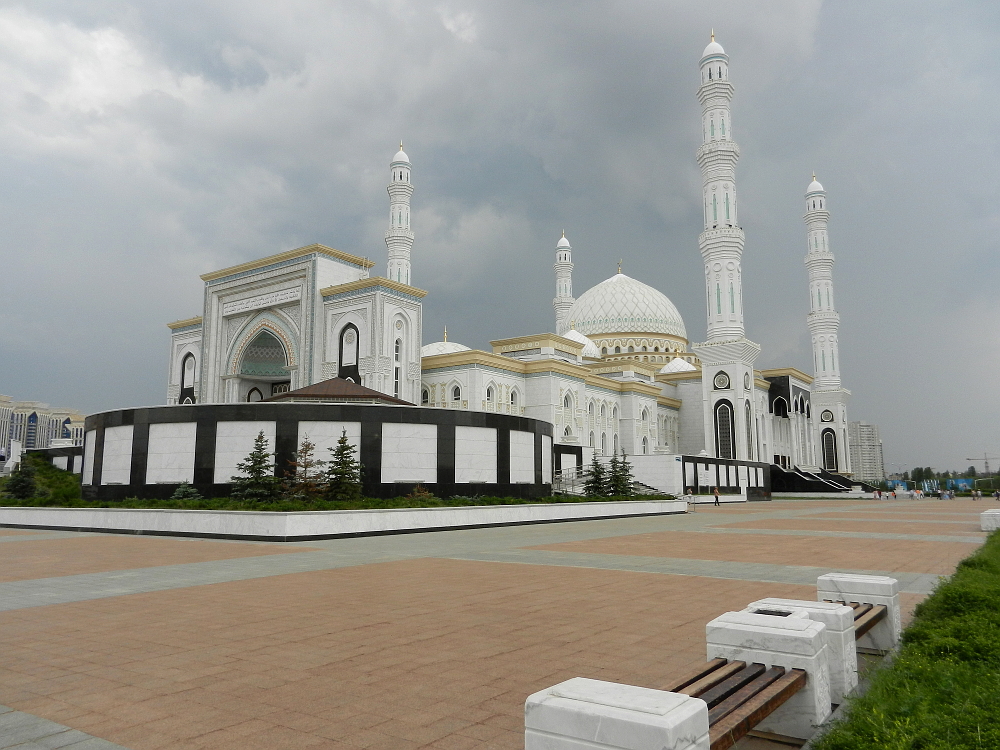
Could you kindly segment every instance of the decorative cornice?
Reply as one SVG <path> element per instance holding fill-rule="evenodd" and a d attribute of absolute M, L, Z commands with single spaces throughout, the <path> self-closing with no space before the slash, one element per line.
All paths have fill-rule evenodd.
<path fill-rule="evenodd" d="M 381 287 L 419 299 L 427 295 L 427 291 L 382 277 L 370 278 L 327 287 L 320 290 L 320 294 L 323 298 L 375 287 Z"/>
<path fill-rule="evenodd" d="M 260 269 L 275 264 L 313 254 L 324 255 L 366 269 L 373 267 L 375 263 L 366 259 L 319 244 L 315 243 L 310 245 L 216 271 L 205 274 L 200 277 L 203 281 L 211 281 L 237 274 Z"/>
<path fill-rule="evenodd" d="M 167 324 L 167 327 L 172 330 L 200 325 L 203 323 L 203 316 L 196 316 L 191 318 L 172 322 Z"/>
<path fill-rule="evenodd" d="M 582 352 L 585 345 L 552 333 L 544 333 L 540 334 L 490 341 L 494 355 L 503 352 L 514 352 L 529 349 L 551 348 L 564 350 L 576 353 Z"/>
<path fill-rule="evenodd" d="M 657 398 L 658 405 L 666 406 L 672 408 L 679 410 L 682 404 L 682 400 L 660 395 Z"/>

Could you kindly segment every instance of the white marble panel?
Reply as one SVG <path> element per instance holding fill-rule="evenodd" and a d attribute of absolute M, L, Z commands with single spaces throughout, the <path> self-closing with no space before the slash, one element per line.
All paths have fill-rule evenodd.
<path fill-rule="evenodd" d="M 751 603 L 744 611 L 755 613 L 779 611 L 805 611 L 809 618 L 825 625 L 825 640 L 829 660 L 832 702 L 839 704 L 858 685 L 858 668 L 853 609 L 845 605 L 827 602 L 815 602 L 777 598 L 767 598 Z"/>
<path fill-rule="evenodd" d="M 706 625 L 707 659 L 723 658 L 780 667 L 804 670 L 807 674 L 806 684 L 785 703 L 758 724 L 757 729 L 803 739 L 809 739 L 831 712 L 831 700 L 828 656 L 823 623 L 797 616 L 775 616 L 737 612 L 727 612 Z"/>
<path fill-rule="evenodd" d="M 491 428 L 457 426 L 455 440 L 455 483 L 497 483 L 497 429 Z"/>
<path fill-rule="evenodd" d="M 194 476 L 196 427 L 196 422 L 180 422 L 178 423 L 154 423 L 149 426 L 149 436 L 147 458 L 146 484 L 193 482 Z"/>
<path fill-rule="evenodd" d="M 96 430 L 90 430 L 85 433 L 84 444 L 84 466 L 82 480 L 82 485 L 93 485 L 95 443 L 96 437 Z"/>
<path fill-rule="evenodd" d="M 337 442 L 345 430 L 349 443 L 357 447 L 359 452 L 355 454 L 356 459 L 360 454 L 361 422 L 303 421 L 299 421 L 298 428 L 297 448 L 308 435 L 309 440 L 316 446 L 315 453 L 315 458 L 320 460 L 327 461 L 331 458 L 330 448 L 336 447 Z"/>
<path fill-rule="evenodd" d="M 901 631 L 901 613 L 899 600 L 898 581 L 892 577 L 855 574 L 829 573 L 817 578 L 817 599 L 821 601 L 838 601 L 887 606 L 887 615 L 861 638 L 856 641 L 858 647 L 887 651 L 895 647 L 899 642 Z"/>
<path fill-rule="evenodd" d="M 437 483 L 437 425 L 382 423 L 382 460 L 381 479 L 382 483 L 407 482 Z"/>
<path fill-rule="evenodd" d="M 542 438 L 542 483 L 551 483 L 553 472 L 553 441 L 551 436 L 543 435 Z M 575 456 L 573 458 L 575 463 Z"/>
<path fill-rule="evenodd" d="M 52 460 L 53 466 L 62 470 L 66 471 L 68 467 L 68 456 L 54 456 Z"/>
<path fill-rule="evenodd" d="M 116 484 L 130 484 L 133 431 L 133 425 L 124 425 L 116 427 L 106 428 L 104 434 L 104 446 L 101 479 L 101 485 Z"/>
<path fill-rule="evenodd" d="M 609 750 L 709 750 L 708 711 L 705 701 L 677 693 L 577 677 L 529 696 L 525 704 L 525 750 L 594 750 L 598 748 Z"/>
<path fill-rule="evenodd" d="M 534 483 L 535 477 L 534 433 L 511 430 L 510 435 L 510 483 Z"/>
<path fill-rule="evenodd" d="M 253 449 L 255 439 L 262 430 L 267 441 L 267 450 L 273 453 L 275 440 L 275 421 L 230 421 L 217 423 L 217 431 L 215 451 L 215 460 L 214 483 L 219 484 L 229 483 L 234 475 L 238 475 L 237 464 L 243 462 Z"/>
<path fill-rule="evenodd" d="M 1000 509 L 990 509 L 980 514 L 981 530 L 984 531 L 993 531 L 1000 527 Z"/>

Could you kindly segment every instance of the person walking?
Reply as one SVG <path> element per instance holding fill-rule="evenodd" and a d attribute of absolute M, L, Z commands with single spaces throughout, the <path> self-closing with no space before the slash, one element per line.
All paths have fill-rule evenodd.
<path fill-rule="evenodd" d="M 714 502 L 714 506 L 720 506 L 720 495 L 718 486 L 713 488 Z"/>

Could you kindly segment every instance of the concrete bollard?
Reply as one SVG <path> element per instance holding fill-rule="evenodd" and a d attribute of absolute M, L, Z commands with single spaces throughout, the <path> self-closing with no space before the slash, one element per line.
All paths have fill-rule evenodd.
<path fill-rule="evenodd" d="M 702 700 L 675 693 L 584 678 L 574 678 L 529 696 L 525 704 L 525 750 L 592 750 L 597 747 L 612 750 L 710 750 L 707 704 Z"/>
<path fill-rule="evenodd" d="M 890 577 L 835 573 L 829 573 L 817 578 L 817 599 L 821 601 L 828 600 L 887 606 L 886 616 L 861 638 L 856 641 L 857 647 L 883 652 L 890 650 L 898 645 L 901 633 L 901 614 L 897 580 Z"/>
<path fill-rule="evenodd" d="M 993 531 L 1000 528 L 1000 509 L 994 509 L 996 508 L 983 511 L 980 515 L 981 531 Z"/>
<path fill-rule="evenodd" d="M 805 611 L 809 619 L 825 624 L 825 642 L 829 659 L 831 694 L 831 701 L 836 704 L 842 703 L 844 699 L 858 684 L 858 671 L 857 654 L 854 630 L 853 609 L 843 604 L 773 598 L 765 598 L 752 603 L 743 611 L 762 614 L 781 612 Z"/>
<path fill-rule="evenodd" d="M 807 673 L 806 685 L 775 711 L 757 725 L 755 729 L 807 740 L 831 712 L 829 659 L 825 642 L 825 624 L 794 613 L 789 617 L 735 612 L 728 612 L 706 624 L 707 655 L 709 660 L 718 658 L 763 664 L 767 667 L 778 666 L 788 669 L 801 669 Z"/>

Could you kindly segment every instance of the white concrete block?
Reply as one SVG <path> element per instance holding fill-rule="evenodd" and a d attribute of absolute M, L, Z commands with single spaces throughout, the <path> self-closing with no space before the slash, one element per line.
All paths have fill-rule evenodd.
<path fill-rule="evenodd" d="M 497 459 L 498 453 L 496 428 L 488 428 L 457 426 L 455 444 L 455 483 L 497 483 Z"/>
<path fill-rule="evenodd" d="M 101 479 L 101 485 L 116 484 L 130 484 L 133 431 L 133 425 L 124 425 L 116 427 L 106 428 L 104 434 L 104 446 Z"/>
<path fill-rule="evenodd" d="M 778 611 L 798 612 L 805 611 L 809 618 L 825 625 L 825 641 L 829 659 L 832 702 L 839 704 L 858 684 L 857 650 L 855 640 L 853 610 L 844 604 L 775 598 L 765 598 L 752 603 L 743 611 L 754 613 L 766 613 Z"/>
<path fill-rule="evenodd" d="M 437 425 L 430 425 L 401 423 L 382 423 L 382 460 L 381 479 L 382 483 L 407 482 L 437 483 Z"/>
<path fill-rule="evenodd" d="M 196 428 L 196 422 L 154 424 L 149 425 L 146 479 L 146 484 L 193 482 L 194 475 Z"/>
<path fill-rule="evenodd" d="M 510 435 L 510 483 L 535 483 L 535 466 L 534 437 L 533 433 L 511 430 Z"/>
<path fill-rule="evenodd" d="M 783 617 L 729 611 L 706 625 L 707 659 L 723 658 L 786 668 L 804 670 L 807 674 L 806 685 L 758 725 L 758 729 L 808 740 L 831 712 L 829 664 L 823 623 L 799 615 Z"/>
<path fill-rule="evenodd" d="M 993 531 L 1000 527 L 1000 509 L 990 509 L 980 514 L 981 531 Z"/>
<path fill-rule="evenodd" d="M 861 638 L 856 641 L 857 647 L 886 651 L 895 647 L 899 642 L 901 631 L 901 613 L 897 580 L 890 577 L 835 573 L 829 573 L 817 578 L 817 599 L 822 602 L 826 600 L 878 605 L 886 605 L 887 615 Z"/>
<path fill-rule="evenodd" d="M 54 456 L 52 459 L 52 463 L 55 467 L 60 469 L 66 471 L 68 467 L 68 456 Z"/>
<path fill-rule="evenodd" d="M 85 433 L 84 442 L 84 466 L 82 480 L 82 485 L 93 485 L 94 462 L 94 458 L 96 443 L 96 430 L 90 430 Z"/>
<path fill-rule="evenodd" d="M 543 435 L 542 438 L 542 483 L 551 483 L 553 474 L 553 440 L 551 436 Z"/>
<path fill-rule="evenodd" d="M 630 750 L 709 750 L 708 711 L 705 701 L 680 694 L 583 678 L 574 678 L 529 696 L 525 704 L 525 750 L 595 750 L 599 748 Z"/>
<path fill-rule="evenodd" d="M 217 423 L 214 479 L 214 483 L 229 483 L 232 477 L 240 474 L 236 467 L 238 463 L 243 462 L 253 449 L 254 441 L 262 430 L 267 441 L 267 450 L 273 454 L 275 442 L 275 421 L 233 421 Z"/>

